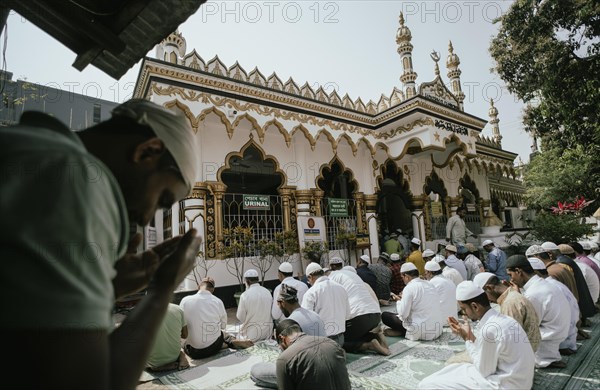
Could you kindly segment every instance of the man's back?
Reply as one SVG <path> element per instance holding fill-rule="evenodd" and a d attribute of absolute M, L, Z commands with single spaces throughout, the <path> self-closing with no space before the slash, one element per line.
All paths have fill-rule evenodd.
<path fill-rule="evenodd" d="M 280 284 L 276 286 L 273 292 L 273 299 L 271 311 L 272 318 L 277 321 L 285 318 L 279 307 L 277 303 L 277 299 L 281 290 L 283 284 L 285 284 L 296 289 L 297 293 L 298 302 L 302 302 L 302 299 L 305 293 L 308 289 L 308 286 L 303 282 L 292 277 L 286 277 Z"/>
<path fill-rule="evenodd" d="M 441 275 L 436 275 L 429 282 L 433 285 L 436 290 L 440 303 L 440 308 L 443 314 L 444 324 L 447 324 L 447 317 L 457 317 L 458 308 L 456 298 L 456 285 L 450 280 Z"/>
<path fill-rule="evenodd" d="M 217 297 L 208 291 L 200 290 L 196 294 L 184 297 L 180 303 L 180 307 L 182 308 L 188 328 L 188 336 L 186 343 L 197 349 L 202 349 L 208 347 L 221 335 L 221 331 L 225 329 L 227 324 L 227 314 L 223 302 Z"/>
<path fill-rule="evenodd" d="M 321 276 L 315 283 L 305 294 L 301 306 L 306 309 L 311 310 L 318 314 L 325 324 L 327 336 L 331 336 L 336 335 L 345 331 L 345 321 L 350 318 L 350 308 L 347 291 L 341 285 L 331 280 L 326 276 Z"/>
<path fill-rule="evenodd" d="M 236 315 L 238 319 L 242 322 L 239 335 L 241 339 L 256 341 L 265 340 L 269 339 L 272 335 L 273 324 L 271 315 L 272 297 L 269 291 L 257 283 L 250 285 L 244 293 L 240 296 L 240 300 Z"/>
<path fill-rule="evenodd" d="M 540 322 L 539 318 L 532 303 L 520 293 L 509 288 L 499 297 L 498 302 L 500 306 L 500 313 L 516 320 L 521 326 L 525 332 L 528 338 L 533 351 L 536 351 L 541 339 L 539 326 Z"/>
<path fill-rule="evenodd" d="M 397 303 L 397 311 L 399 318 L 403 321 L 403 325 L 407 330 L 405 337 L 410 340 L 433 340 L 441 335 L 445 321 L 442 317 L 442 312 L 440 308 L 440 301 L 435 288 L 431 283 L 423 279 L 415 278 L 408 283 L 402 294 L 402 298 Z"/>
<path fill-rule="evenodd" d="M 372 270 L 376 277 L 376 287 L 374 290 L 378 298 L 378 299 L 389 300 L 390 298 L 390 286 L 392 278 L 392 270 L 387 266 L 380 263 L 369 265 L 369 267 Z"/>
<path fill-rule="evenodd" d="M 277 360 L 277 376 L 278 388 L 282 390 L 297 389 L 301 390 L 308 389 L 349 390 L 351 386 L 346 365 L 345 351 L 338 344 L 328 338 L 303 335 L 295 340 L 293 344 L 283 351 Z"/>
<path fill-rule="evenodd" d="M 374 301 L 368 290 L 358 275 L 345 271 L 334 271 L 329 274 L 329 279 L 340 284 L 347 292 L 350 309 L 350 319 L 360 315 L 375 313 L 381 313 L 380 307 L 378 302 Z"/>
<path fill-rule="evenodd" d="M 178 358 L 181 347 L 181 338 L 182 330 L 186 324 L 183 310 L 177 305 L 170 303 L 161 327 L 156 337 L 153 348 L 148 359 L 148 365 L 153 368 L 162 366 L 172 362 Z"/>
<path fill-rule="evenodd" d="M 455 255 L 450 255 L 445 261 L 446 265 L 449 267 L 456 269 L 460 274 L 463 280 L 467 280 L 467 271 L 465 266 L 462 260 L 458 259 Z"/>

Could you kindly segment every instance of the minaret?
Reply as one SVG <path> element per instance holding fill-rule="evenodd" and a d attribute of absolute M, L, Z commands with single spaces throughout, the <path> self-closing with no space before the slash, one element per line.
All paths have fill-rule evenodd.
<path fill-rule="evenodd" d="M 404 86 L 405 90 L 405 95 L 407 99 L 416 95 L 416 85 L 417 73 L 413 71 L 412 54 L 413 45 L 411 43 L 412 36 L 409 28 L 405 26 L 403 14 L 401 11 L 399 20 L 400 24 L 396 37 L 396 42 L 398 45 L 397 51 L 401 58 L 403 68 L 403 72 L 400 79 Z"/>
<path fill-rule="evenodd" d="M 502 138 L 499 127 L 498 111 L 496 107 L 494 105 L 493 99 L 490 99 L 490 103 L 491 105 L 488 111 L 488 112 L 490 119 L 489 123 L 491 124 L 492 128 L 493 140 L 499 144 L 501 147 L 501 142 Z"/>
<path fill-rule="evenodd" d="M 158 44 L 156 47 L 156 56 L 158 60 L 160 60 L 176 64 L 181 64 L 185 55 L 186 51 L 186 40 L 178 30 L 172 33 Z"/>
<path fill-rule="evenodd" d="M 447 59 L 446 64 L 448 71 L 447 75 L 450 81 L 453 93 L 459 102 L 459 106 L 460 110 L 464 111 L 464 103 L 465 95 L 462 90 L 461 85 L 460 76 L 462 72 L 459 68 L 460 63 L 460 59 L 454 52 L 453 46 L 451 40 L 449 43 L 449 53 Z"/>

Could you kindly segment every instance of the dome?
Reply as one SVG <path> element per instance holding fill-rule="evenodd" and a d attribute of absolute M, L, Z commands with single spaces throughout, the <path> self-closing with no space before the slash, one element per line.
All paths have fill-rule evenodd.
<path fill-rule="evenodd" d="M 457 67 L 460 65 L 460 60 L 458 56 L 454 53 L 453 48 L 452 42 L 450 40 L 449 45 L 449 54 L 447 58 L 446 65 L 448 68 L 452 68 Z"/>
<path fill-rule="evenodd" d="M 404 42 L 408 42 L 410 41 L 412 37 L 411 32 L 409 28 L 405 26 L 404 22 L 404 18 L 402 13 L 400 13 L 400 26 L 397 32 L 396 38 L 396 42 L 399 43 Z"/>

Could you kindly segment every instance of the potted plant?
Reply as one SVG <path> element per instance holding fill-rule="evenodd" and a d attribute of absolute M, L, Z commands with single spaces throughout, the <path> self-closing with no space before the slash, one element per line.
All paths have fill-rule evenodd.
<path fill-rule="evenodd" d="M 237 279 L 239 287 L 239 291 L 233 294 L 239 304 L 239 298 L 244 290 L 244 282 L 243 277 L 245 270 L 246 258 L 254 254 L 253 235 L 252 227 L 248 227 L 236 226 L 238 227 L 224 229 L 223 234 L 223 241 L 218 247 L 218 252 L 225 261 L 227 271 Z"/>
<path fill-rule="evenodd" d="M 251 264 L 258 270 L 260 278 L 261 285 L 264 285 L 265 277 L 267 273 L 271 268 L 275 260 L 280 258 L 283 254 L 283 246 L 277 241 L 264 238 L 259 240 L 256 246 L 257 250 L 257 256 L 252 257 L 250 260 Z"/>
<path fill-rule="evenodd" d="M 303 256 L 305 260 L 308 260 L 308 262 L 316 262 L 320 263 L 322 255 L 327 251 L 328 247 L 327 243 L 322 241 L 306 241 L 303 250 Z"/>
<path fill-rule="evenodd" d="M 298 239 L 297 232 L 293 230 L 288 230 L 283 232 L 279 232 L 275 234 L 275 239 L 282 247 L 282 255 L 275 259 L 280 263 L 287 262 L 294 263 L 296 256 L 299 252 L 299 244 Z"/>

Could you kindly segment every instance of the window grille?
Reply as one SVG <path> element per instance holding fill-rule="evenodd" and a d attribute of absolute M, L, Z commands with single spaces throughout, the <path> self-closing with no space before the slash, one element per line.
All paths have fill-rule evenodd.
<path fill-rule="evenodd" d="M 356 234 L 356 201 L 353 199 L 347 199 L 348 209 L 348 217 L 333 216 L 329 215 L 329 207 L 328 202 L 329 198 L 324 198 L 321 204 L 323 217 L 325 222 L 328 247 L 329 251 L 345 249 L 343 242 L 336 242 L 336 237 L 340 231 Z"/>

